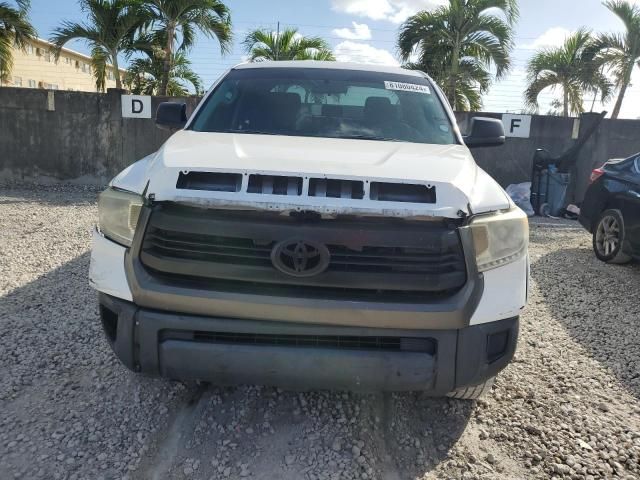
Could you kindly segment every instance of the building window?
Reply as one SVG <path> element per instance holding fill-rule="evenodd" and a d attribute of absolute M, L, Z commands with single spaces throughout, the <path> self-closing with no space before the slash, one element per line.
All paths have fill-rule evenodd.
<path fill-rule="evenodd" d="M 18 87 L 22 87 L 22 78 L 20 77 L 14 77 L 14 86 Z"/>
<path fill-rule="evenodd" d="M 47 88 L 51 90 L 58 90 L 59 88 L 58 84 L 48 84 Z"/>
<path fill-rule="evenodd" d="M 32 55 L 33 55 L 34 51 L 34 49 L 33 45 L 29 44 L 26 47 L 26 53 Z"/>
<path fill-rule="evenodd" d="M 114 80 L 114 75 L 112 71 L 108 71 L 108 80 Z"/>
<path fill-rule="evenodd" d="M 52 62 L 52 57 L 51 52 L 47 50 L 47 51 L 44 52 L 44 57 L 46 62 Z"/>
<path fill-rule="evenodd" d="M 34 80 L 29 80 L 28 82 L 29 88 L 36 88 L 36 81 Z"/>
<path fill-rule="evenodd" d="M 71 64 L 71 58 L 69 57 L 65 57 L 65 64 Z"/>

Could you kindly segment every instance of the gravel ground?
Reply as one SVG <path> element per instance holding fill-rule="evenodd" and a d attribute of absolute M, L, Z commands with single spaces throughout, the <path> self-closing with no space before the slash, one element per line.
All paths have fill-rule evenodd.
<path fill-rule="evenodd" d="M 91 225 L 96 217 L 95 192 L 77 187 L 6 187 L 0 188 L 0 478 L 131 478 L 368 479 L 521 478 L 640 478 L 640 266 L 608 266 L 597 261 L 591 252 L 590 237 L 573 222 L 537 222 L 532 227 L 532 280 L 530 304 L 523 317 L 517 359 L 499 376 L 491 395 L 477 402 L 431 399 L 418 394 L 361 395 L 324 392 L 293 393 L 258 387 L 220 388 L 139 377 L 122 368 L 110 352 L 99 327 L 95 294 L 87 285 Z"/>

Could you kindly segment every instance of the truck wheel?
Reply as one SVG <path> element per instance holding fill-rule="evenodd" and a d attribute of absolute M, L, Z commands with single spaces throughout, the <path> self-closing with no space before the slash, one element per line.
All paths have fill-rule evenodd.
<path fill-rule="evenodd" d="M 600 260 L 608 263 L 621 264 L 630 262 L 633 258 L 622 250 L 625 237 L 625 230 L 623 217 L 620 210 L 610 209 L 601 213 L 593 233 L 593 247 L 596 257 Z"/>
<path fill-rule="evenodd" d="M 492 377 L 480 385 L 461 388 L 447 394 L 448 397 L 457 399 L 468 400 L 474 400 L 478 399 L 483 396 L 490 391 L 494 383 L 495 377 Z"/>

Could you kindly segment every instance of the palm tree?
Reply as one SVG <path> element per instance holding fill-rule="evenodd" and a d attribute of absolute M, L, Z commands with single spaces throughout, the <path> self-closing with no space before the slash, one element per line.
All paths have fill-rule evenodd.
<path fill-rule="evenodd" d="M 125 78 L 125 83 L 130 91 L 134 94 L 149 95 L 156 95 L 160 91 L 164 70 L 164 59 L 163 52 L 160 48 L 158 54 L 152 54 L 145 58 L 138 58 L 133 60 L 130 65 Z M 197 96 L 203 93 L 202 79 L 191 69 L 191 63 L 183 52 L 176 52 L 171 63 L 170 77 L 167 86 L 167 95 L 179 97 L 189 95 L 189 90 L 185 87 L 185 82 L 191 83 Z"/>
<path fill-rule="evenodd" d="M 176 58 L 175 51 L 186 51 L 195 44 L 196 30 L 211 38 L 216 38 L 220 44 L 222 54 L 227 53 L 231 46 L 232 37 L 230 12 L 227 6 L 218 0 L 142 0 L 145 6 L 148 25 L 154 28 L 153 34 L 158 38 L 164 39 L 164 61 L 159 93 L 166 96 L 172 68 L 172 63 Z M 179 38 L 180 44 L 176 46 Z"/>
<path fill-rule="evenodd" d="M 623 0 L 609 0 L 603 3 L 612 12 L 624 23 L 627 31 L 623 34 L 602 34 L 597 37 L 596 45 L 601 52 L 599 60 L 611 69 L 615 78 L 615 86 L 620 89 L 616 103 L 611 118 L 618 118 L 625 95 L 635 66 L 640 66 L 640 7 Z"/>
<path fill-rule="evenodd" d="M 475 58 L 462 58 L 459 63 L 453 102 L 448 94 L 449 101 L 454 108 L 461 111 L 479 111 L 482 107 L 482 94 L 487 93 L 491 84 L 491 73 Z M 437 84 L 446 87 L 450 79 L 450 71 L 446 53 L 437 56 L 433 50 L 431 56 L 423 63 L 407 63 L 403 65 L 404 68 L 428 72 Z"/>
<path fill-rule="evenodd" d="M 299 34 L 297 29 L 293 28 L 288 28 L 278 33 L 262 29 L 258 29 L 251 32 L 247 35 L 243 43 L 251 61 L 280 60 L 306 60 L 335 61 L 335 58 L 327 42 L 323 39 L 319 37 L 305 37 Z"/>
<path fill-rule="evenodd" d="M 495 68 L 496 78 L 500 79 L 507 73 L 511 65 L 510 55 L 513 49 L 514 37 L 514 25 L 519 15 L 517 0 L 449 0 L 449 4 L 430 11 L 422 11 L 408 18 L 401 27 L 398 39 L 398 49 L 403 61 L 407 62 L 415 56 L 418 60 L 405 66 L 423 69 L 439 82 L 454 109 L 480 108 L 481 102 L 481 95 L 489 89 L 492 76 L 489 69 Z"/>
<path fill-rule="evenodd" d="M 142 24 L 143 17 L 139 7 L 130 0 L 80 0 L 81 9 L 88 15 L 87 23 L 81 24 L 65 21 L 54 32 L 51 41 L 55 46 L 56 59 L 59 58 L 62 47 L 71 40 L 82 39 L 88 42 L 91 47 L 92 66 L 96 82 L 96 86 L 99 91 L 104 91 L 107 68 L 107 64 L 111 64 L 115 70 L 116 88 L 121 89 L 122 85 L 120 77 L 118 56 L 128 50 L 135 32 Z"/>
<path fill-rule="evenodd" d="M 30 6 L 30 0 L 16 0 L 16 8 L 5 2 L 0 2 L 0 84 L 8 78 L 13 66 L 13 49 L 15 45 L 22 49 L 26 48 L 28 41 L 36 37 L 36 31 L 30 23 L 28 19 L 28 14 Z"/>
<path fill-rule="evenodd" d="M 537 110 L 538 106 L 538 97 L 542 91 L 548 88 L 554 89 L 558 88 L 562 89 L 562 112 L 565 117 L 569 116 L 569 112 L 577 114 L 584 111 L 583 100 L 585 92 L 600 92 L 602 102 L 606 101 L 611 93 L 611 86 L 596 60 L 597 51 L 589 30 L 581 29 L 574 34 L 568 37 L 563 46 L 539 50 L 530 60 L 528 66 L 528 86 L 525 92 L 525 101 L 530 109 Z"/>

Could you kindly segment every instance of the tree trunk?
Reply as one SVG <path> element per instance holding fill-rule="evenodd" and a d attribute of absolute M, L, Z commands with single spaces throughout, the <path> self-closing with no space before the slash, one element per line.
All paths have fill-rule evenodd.
<path fill-rule="evenodd" d="M 565 85 L 563 85 L 563 116 L 568 118 L 569 114 L 569 96 L 568 87 L 565 83 Z"/>
<path fill-rule="evenodd" d="M 116 84 L 116 89 L 120 90 L 121 88 L 122 90 L 122 84 L 119 69 L 118 59 L 117 56 L 117 52 L 112 52 L 112 58 L 113 60 L 112 65 L 114 69 L 115 80 Z"/>
<path fill-rule="evenodd" d="M 457 97 L 456 93 L 457 83 L 457 77 L 459 66 L 459 55 L 460 51 L 459 40 L 459 35 L 456 35 L 456 41 L 453 50 L 452 55 L 452 59 L 450 75 L 449 84 L 449 100 L 454 111 L 456 111 L 458 106 L 456 101 Z"/>
<path fill-rule="evenodd" d="M 171 68 L 171 62 L 173 54 L 173 49 L 175 30 L 175 25 L 169 24 L 167 28 L 167 43 L 165 47 L 165 55 L 163 67 L 163 72 L 159 94 L 159 95 L 163 96 L 167 96 L 167 91 Z"/>
<path fill-rule="evenodd" d="M 621 87 L 614 109 L 611 116 L 612 119 L 617 119 L 619 115 L 621 108 L 628 86 L 630 82 L 631 75 L 634 65 L 634 63 L 626 74 L 623 81 Z"/>

